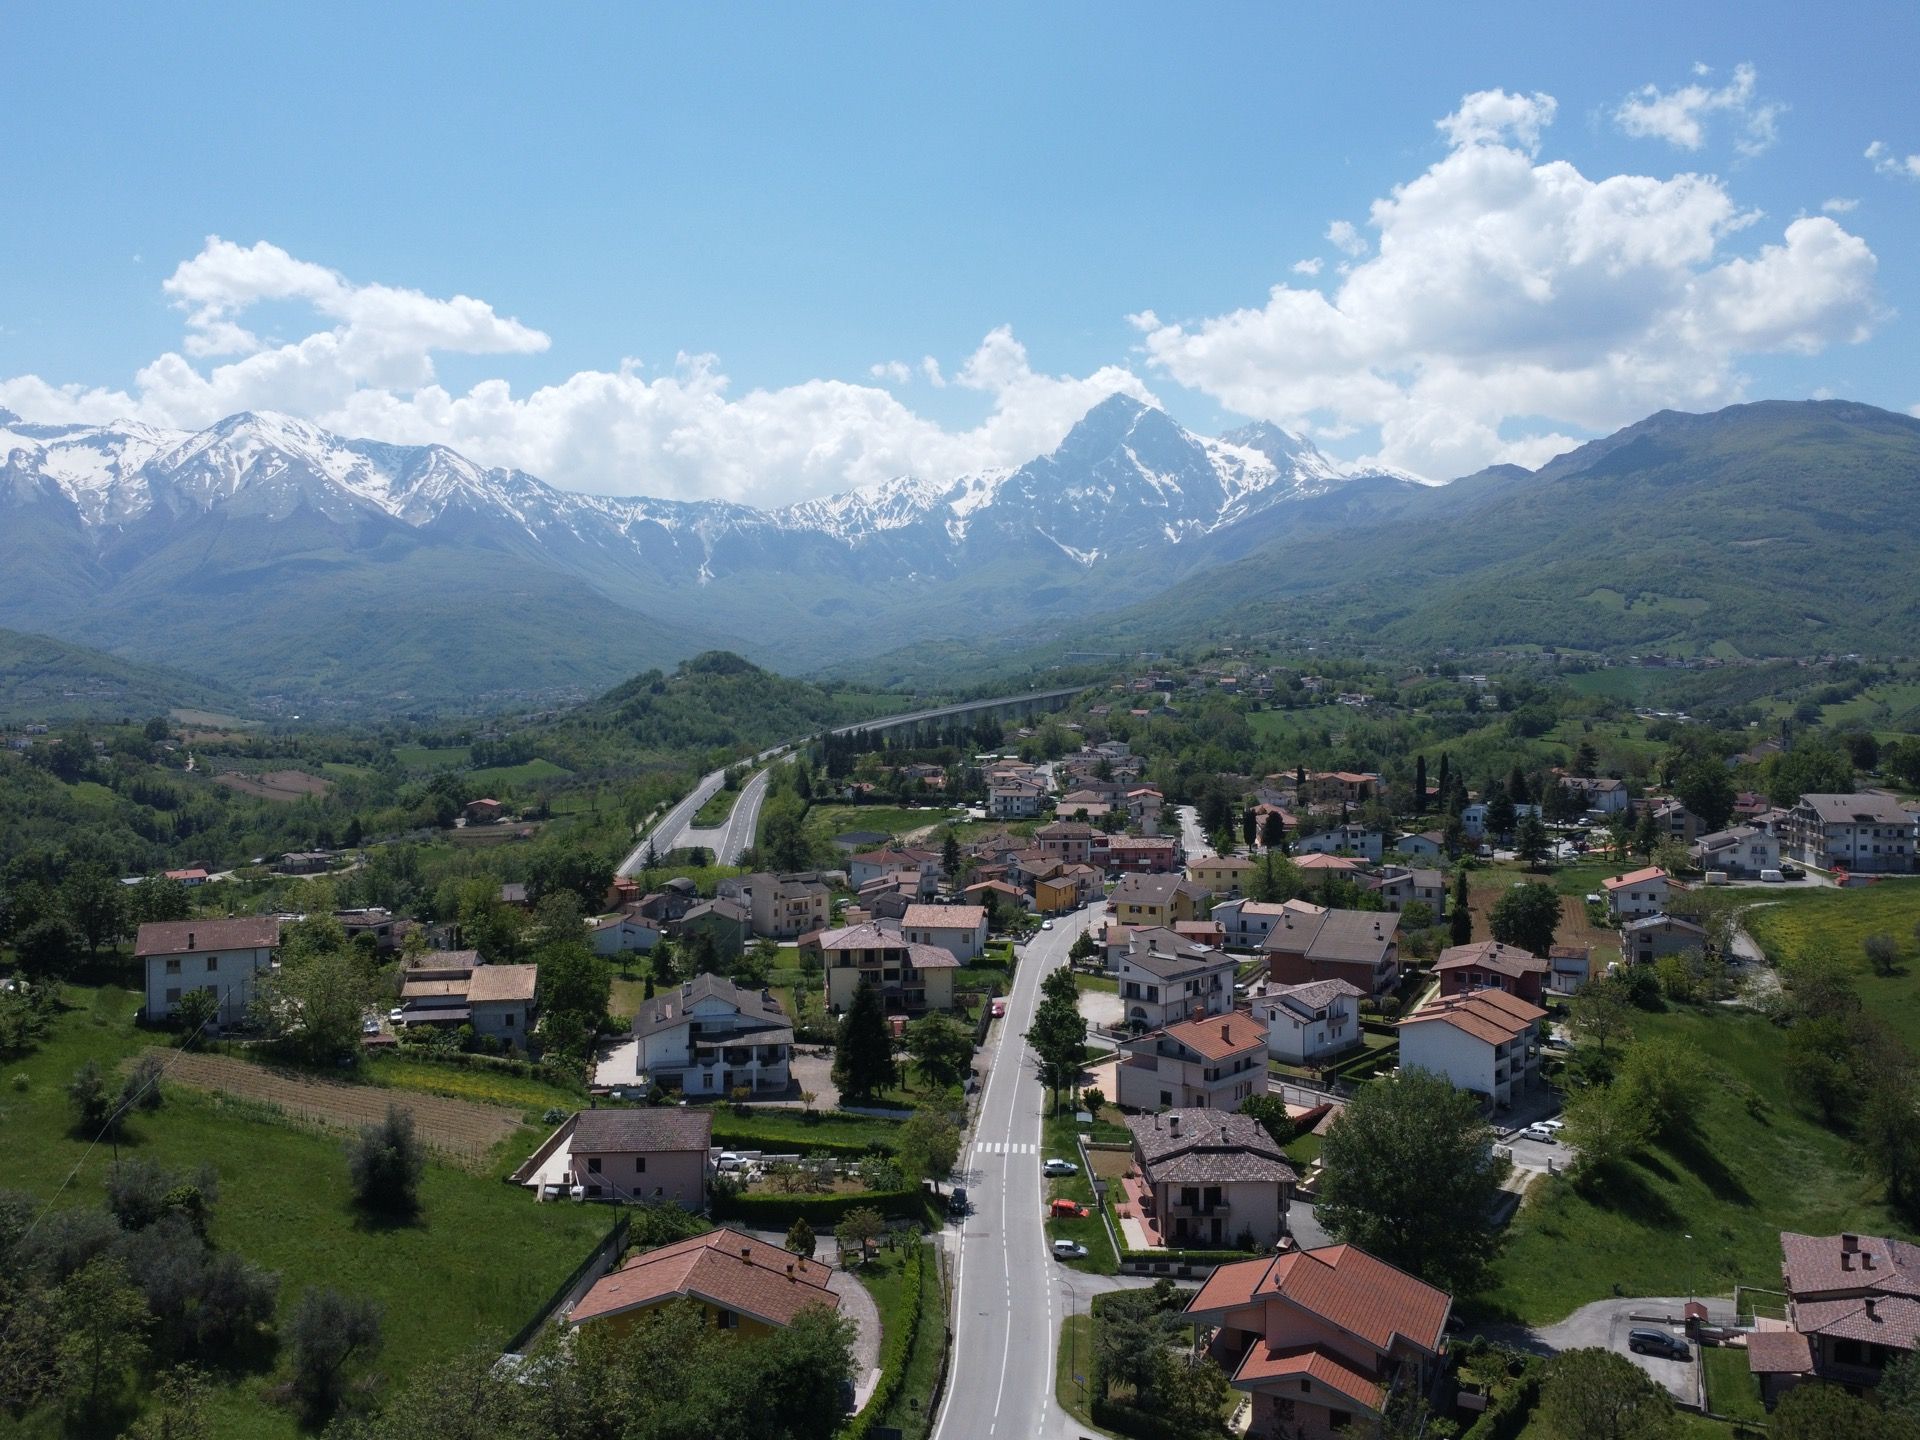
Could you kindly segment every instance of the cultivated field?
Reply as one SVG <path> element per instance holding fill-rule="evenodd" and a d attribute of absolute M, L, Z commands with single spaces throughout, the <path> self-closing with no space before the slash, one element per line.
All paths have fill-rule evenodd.
<path fill-rule="evenodd" d="M 281 770 L 252 775 L 230 771 L 213 776 L 214 782 L 245 794 L 272 801 L 291 802 L 304 798 L 324 795 L 329 787 L 329 781 L 299 770 Z"/>
<path fill-rule="evenodd" d="M 328 1127 L 349 1130 L 382 1120 L 390 1103 L 412 1111 L 419 1136 L 428 1146 L 466 1164 L 484 1163 L 495 1147 L 518 1131 L 522 1122 L 519 1112 L 491 1105 L 419 1093 L 396 1094 L 392 1089 L 323 1080 L 286 1070 L 274 1069 L 229 1057 L 153 1049 L 166 1064 L 168 1082 L 236 1099 L 269 1105 L 289 1116 Z"/>

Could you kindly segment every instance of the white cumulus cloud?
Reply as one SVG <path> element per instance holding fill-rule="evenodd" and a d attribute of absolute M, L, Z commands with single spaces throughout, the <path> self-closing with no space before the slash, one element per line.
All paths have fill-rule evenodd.
<path fill-rule="evenodd" d="M 1865 337 L 1879 317 L 1873 251 L 1828 216 L 1795 219 L 1778 239 L 1742 254 L 1732 247 L 1759 219 L 1713 177 L 1586 176 L 1564 161 L 1536 159 L 1519 130 L 1512 145 L 1487 138 L 1494 119 L 1444 125 L 1455 145 L 1442 159 L 1371 206 L 1377 253 L 1352 265 L 1331 293 L 1277 283 L 1259 305 L 1181 323 L 1136 316 L 1150 367 L 1238 412 L 1322 435 L 1376 426 L 1380 460 L 1443 479 L 1501 460 L 1531 465 L 1574 443 L 1568 432 L 1609 430 L 1662 406 L 1712 407 L 1741 397 L 1743 355 L 1810 352 Z M 1511 114 L 1468 97 L 1459 116 Z"/>
<path fill-rule="evenodd" d="M 1901 156 L 1880 140 L 1874 140 L 1865 151 L 1865 158 L 1870 161 L 1877 172 L 1909 179 L 1920 180 L 1920 153 Z"/>
<path fill-rule="evenodd" d="M 1317 276 L 1323 268 L 1323 260 L 1317 256 L 1296 261 L 1291 268 L 1292 272 L 1298 274 L 1306 276 Z"/>
<path fill-rule="evenodd" d="M 1370 248 L 1369 242 L 1351 222 L 1342 219 L 1332 222 L 1325 233 L 1325 238 L 1337 248 L 1350 257 L 1364 256 Z"/>
<path fill-rule="evenodd" d="M 1859 203 L 1858 198 L 1832 197 L 1823 202 L 1820 208 L 1824 214 L 1843 214 L 1850 213 L 1858 207 Z"/>
<path fill-rule="evenodd" d="M 1531 153 L 1536 153 L 1543 129 L 1551 125 L 1558 109 L 1555 97 L 1541 93 L 1521 95 L 1497 89 L 1465 95 L 1459 109 L 1435 123 L 1455 147 L 1471 144 L 1512 144 Z"/>
<path fill-rule="evenodd" d="M 287 411 L 344 434 L 408 443 L 445 443 L 486 463 L 517 466 L 565 487 L 602 493 L 711 496 L 772 505 L 911 473 L 943 478 L 988 467 L 1019 464 L 1055 446 L 1086 411 L 1114 392 L 1154 401 L 1144 381 L 1124 367 L 1107 366 L 1083 377 L 1037 371 L 1008 326 L 990 331 L 950 380 L 985 397 L 986 417 L 970 428 L 952 429 L 920 416 L 880 386 L 825 379 L 738 393 L 714 355 L 681 354 L 664 370 L 626 359 L 615 370 L 584 370 L 518 395 L 504 379 L 488 378 L 457 394 L 438 382 L 434 354 L 528 354 L 547 350 L 550 338 L 472 297 L 435 298 L 417 290 L 357 281 L 265 242 L 245 247 L 215 237 L 164 282 L 163 291 L 186 317 L 182 346 L 149 362 L 126 389 L 53 384 L 33 374 L 0 380 L 0 405 L 48 422 L 105 422 L 124 418 L 195 429 L 242 410 Z M 268 304 L 311 312 L 318 324 L 301 338 L 268 344 L 242 324 L 249 311 Z M 950 383 L 939 362 L 929 355 L 915 367 L 893 360 L 872 367 L 872 376 L 899 385 L 917 372 L 938 387 Z"/>
<path fill-rule="evenodd" d="M 1651 83 L 1625 98 L 1613 116 L 1625 134 L 1643 138 L 1659 138 L 1688 151 L 1697 151 L 1705 145 L 1707 116 L 1727 114 L 1736 124 L 1735 149 L 1743 155 L 1757 155 L 1773 145 L 1783 105 L 1756 99 L 1757 75 L 1752 64 L 1739 64 L 1727 84 L 1716 87 L 1700 82 L 1713 72 L 1705 65 L 1696 63 L 1692 70 L 1698 81 L 1666 92 Z"/>

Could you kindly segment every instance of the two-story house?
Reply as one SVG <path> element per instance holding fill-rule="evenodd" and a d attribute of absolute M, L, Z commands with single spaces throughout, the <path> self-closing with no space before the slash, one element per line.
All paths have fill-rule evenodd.
<path fill-rule="evenodd" d="M 1250 1016 L 1238 1012 L 1182 1022 L 1120 1043 L 1121 1060 L 1116 1069 L 1117 1102 L 1125 1109 L 1146 1111 L 1171 1107 L 1234 1110 L 1249 1096 L 1266 1091 L 1267 1058 L 1265 1029 Z"/>
<path fill-rule="evenodd" d="M 1355 823 L 1349 823 L 1305 836 L 1296 836 L 1292 842 L 1295 853 L 1344 854 L 1375 862 L 1381 861 L 1384 849 L 1384 836 L 1379 830 Z"/>
<path fill-rule="evenodd" d="M 1234 960 L 1224 952 L 1191 941 L 1164 927 L 1147 927 L 1131 933 L 1114 966 L 1119 996 L 1127 1024 L 1145 1031 L 1201 1015 L 1223 1013 L 1233 1008 Z"/>
<path fill-rule="evenodd" d="M 1245 1242 L 1268 1250 L 1287 1233 L 1287 1217 L 1297 1174 L 1261 1123 L 1250 1116 L 1210 1109 L 1172 1109 L 1159 1113 L 1126 1117 L 1144 1209 L 1149 1211 L 1162 1244 L 1170 1248 L 1220 1249 Z"/>
<path fill-rule="evenodd" d="M 1276 984 L 1302 984 L 1325 979 L 1343 979 L 1372 997 L 1387 994 L 1398 983 L 1398 913 L 1329 909 L 1313 915 L 1290 910 L 1271 930 L 1262 948 L 1268 958 L 1270 979 Z"/>
<path fill-rule="evenodd" d="M 566 1140 L 569 1173 L 562 1183 L 583 1186 L 588 1197 L 627 1202 L 671 1203 L 692 1211 L 706 1208 L 712 1122 L 711 1108 L 659 1107 L 584 1110 L 574 1117 Z"/>
<path fill-rule="evenodd" d="M 1351 1245 L 1334 1245 L 1218 1266 L 1187 1306 L 1184 1314 L 1199 1328 L 1213 1327 L 1205 1342 L 1236 1388 L 1252 1398 L 1247 1440 L 1332 1440 L 1385 1413 L 1392 1395 L 1429 1396 L 1439 1373 L 1451 1296 Z"/>
<path fill-rule="evenodd" d="M 1108 900 L 1109 911 L 1118 923 L 1132 927 L 1155 926 L 1170 927 L 1177 921 L 1191 921 L 1199 917 L 1201 905 L 1207 898 L 1206 890 L 1180 876 L 1168 874 L 1143 875 L 1127 874 L 1119 881 Z"/>
<path fill-rule="evenodd" d="M 1700 836 L 1689 848 L 1689 856 L 1694 866 L 1703 871 L 1719 871 L 1731 878 L 1757 878 L 1764 870 L 1778 870 L 1781 858 L 1778 838 L 1766 830 L 1752 825 L 1742 825 Z"/>
<path fill-rule="evenodd" d="M 1401 1070 L 1425 1070 L 1445 1077 L 1456 1087 L 1504 1109 L 1517 1094 L 1539 1082 L 1540 1074 L 1539 1035 L 1544 1009 L 1495 988 L 1433 999 L 1399 1024 Z"/>
<path fill-rule="evenodd" d="M 257 976 L 270 969 L 279 939 L 279 921 L 272 916 L 143 923 L 138 929 L 134 954 L 144 971 L 144 1015 L 149 1022 L 158 1023 L 170 1019 L 189 990 L 207 990 L 217 998 L 216 1020 L 225 1027 L 243 1022 L 254 997 Z"/>
<path fill-rule="evenodd" d="M 1229 900 L 1212 905 L 1210 918 L 1222 925 L 1225 933 L 1225 942 L 1230 948 L 1256 950 L 1262 946 L 1275 925 L 1290 913 L 1306 915 L 1324 913 L 1324 908 L 1299 899 L 1276 903 L 1248 900 Z"/>
<path fill-rule="evenodd" d="M 1705 952 L 1708 934 L 1701 925 L 1677 916 L 1654 914 L 1641 916 L 1622 924 L 1620 929 L 1622 957 L 1633 963 L 1649 964 L 1666 955 Z"/>
<path fill-rule="evenodd" d="M 1518 947 L 1490 940 L 1442 950 L 1435 968 L 1443 996 L 1465 994 L 1484 989 L 1497 989 L 1537 1005 L 1541 1003 L 1550 967 L 1548 961 Z"/>
<path fill-rule="evenodd" d="M 1587 811 L 1605 816 L 1615 814 L 1630 807 L 1631 799 L 1625 781 L 1610 777 L 1561 776 L 1559 780 L 1560 785 L 1571 792 Z"/>
<path fill-rule="evenodd" d="M 1670 878 L 1663 868 L 1652 866 L 1603 879 L 1602 886 L 1610 918 L 1616 923 L 1641 916 L 1665 912 L 1669 901 L 1671 886 Z"/>
<path fill-rule="evenodd" d="M 1259 867 L 1254 860 L 1241 856 L 1216 856 L 1187 862 L 1186 878 L 1210 892 L 1216 901 L 1242 898 Z"/>
<path fill-rule="evenodd" d="M 961 965 L 950 951 L 937 945 L 909 942 L 900 931 L 865 922 L 820 933 L 817 941 L 822 955 L 828 1007 L 836 1014 L 846 1009 L 863 979 L 877 989 L 888 1013 L 915 1013 L 952 1008 L 954 973 Z"/>
<path fill-rule="evenodd" d="M 1178 843 L 1175 837 L 1113 835 L 1106 840 L 1107 868 L 1114 874 L 1165 874 L 1177 868 Z"/>
<path fill-rule="evenodd" d="M 1855 794 L 1804 794 L 1785 819 L 1781 836 L 1783 854 L 1800 863 L 1824 869 L 1843 868 L 1855 874 L 1904 874 L 1914 870 L 1915 822 L 1898 798 L 1880 791 Z"/>
<path fill-rule="evenodd" d="M 524 1050 L 532 1029 L 538 967 L 531 965 L 487 965 L 475 950 L 429 952 L 415 956 L 401 973 L 401 1024 L 456 1027 L 470 1024 L 477 1033 Z"/>
<path fill-rule="evenodd" d="M 1252 1003 L 1252 1015 L 1267 1025 L 1269 1056 L 1294 1065 L 1316 1065 L 1361 1046 L 1362 1034 L 1358 1020 L 1358 1004 L 1364 992 L 1344 980 L 1334 979 L 1273 988 Z"/>
<path fill-rule="evenodd" d="M 1057 821 L 1037 829 L 1034 837 L 1040 849 L 1048 856 L 1068 865 L 1087 865 L 1090 861 L 1096 832 L 1091 825 L 1072 821 Z"/>
<path fill-rule="evenodd" d="M 985 906 L 970 904 L 962 905 L 914 904 L 906 908 L 899 927 L 909 943 L 944 948 L 962 964 L 984 953 L 988 935 L 988 918 Z"/>
<path fill-rule="evenodd" d="M 630 1030 L 636 1042 L 635 1071 L 658 1085 L 679 1089 L 689 1097 L 727 1097 L 736 1086 L 747 1086 L 757 1094 L 785 1092 L 789 1085 L 793 1033 L 791 1021 L 769 990 L 744 989 L 725 979 L 705 973 L 641 1003 Z"/>
<path fill-rule="evenodd" d="M 1853 1388 L 1876 1386 L 1889 1362 L 1920 1349 L 1920 1246 L 1901 1240 L 1854 1233 L 1820 1236 L 1781 1232 L 1783 1278 L 1790 1329 L 1750 1336 L 1750 1343 L 1769 1337 L 1749 1355 L 1750 1368 L 1759 1378 L 1769 1406 L 1792 1384 L 1814 1378 Z"/>

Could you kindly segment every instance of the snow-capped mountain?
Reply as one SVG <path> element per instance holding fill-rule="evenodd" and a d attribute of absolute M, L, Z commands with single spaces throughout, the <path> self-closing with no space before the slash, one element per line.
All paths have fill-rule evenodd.
<path fill-rule="evenodd" d="M 1195 435 L 1155 408 L 1116 396 L 1093 408 L 1053 451 L 1014 469 L 951 477 L 909 476 L 768 511 L 730 502 L 594 496 L 560 490 L 520 470 L 480 465 L 445 447 L 346 439 L 284 414 L 240 413 L 196 433 L 137 425 L 37 425 L 0 410 L 0 623 L 125 648 L 153 629 L 224 657 L 232 650 L 231 607 L 245 595 L 249 621 L 272 649 L 287 638 L 263 616 L 299 626 L 358 604 L 363 644 L 398 644 L 391 615 L 432 603 L 487 611 L 530 595 L 595 642 L 624 615 L 658 624 L 660 646 L 690 633 L 796 662 L 828 659 L 877 629 L 898 645 L 956 627 L 1089 612 L 1137 590 L 1142 559 L 1161 580 L 1272 529 L 1327 496 L 1373 493 L 1360 479 L 1405 489 L 1410 478 L 1348 471 L 1296 435 L 1262 424 L 1216 439 Z"/>

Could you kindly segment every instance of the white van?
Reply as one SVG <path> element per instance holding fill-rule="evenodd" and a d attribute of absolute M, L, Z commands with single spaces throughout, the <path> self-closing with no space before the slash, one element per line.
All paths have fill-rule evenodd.
<path fill-rule="evenodd" d="M 1760 880 L 1765 883 L 1784 883 L 1784 877 L 1781 871 L 1777 869 L 1765 869 L 1760 872 Z"/>

